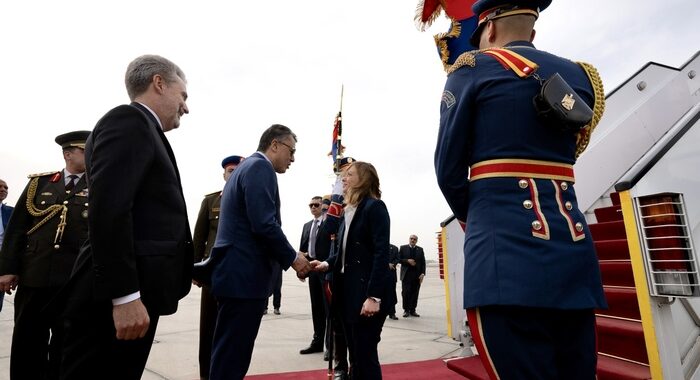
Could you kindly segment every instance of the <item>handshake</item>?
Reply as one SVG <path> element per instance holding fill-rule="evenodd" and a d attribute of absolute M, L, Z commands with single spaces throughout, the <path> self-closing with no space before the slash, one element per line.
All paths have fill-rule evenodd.
<path fill-rule="evenodd" d="M 297 277 L 302 280 L 309 276 L 309 272 L 323 272 L 327 271 L 329 266 L 327 262 L 323 262 L 316 260 L 309 261 L 302 252 L 297 252 L 297 256 L 292 264 L 292 268 L 297 272 Z"/>

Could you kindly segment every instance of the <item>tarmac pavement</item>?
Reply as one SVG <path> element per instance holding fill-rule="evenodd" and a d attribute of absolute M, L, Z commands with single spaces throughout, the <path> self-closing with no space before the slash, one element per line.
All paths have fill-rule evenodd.
<path fill-rule="evenodd" d="M 297 279 L 293 270 L 285 271 L 283 281 L 281 315 L 274 315 L 271 310 L 263 319 L 256 343 L 248 375 L 328 368 L 322 353 L 300 355 L 299 350 L 308 346 L 313 334 L 308 286 Z M 428 262 L 427 274 L 420 291 L 417 311 L 422 317 L 402 318 L 401 299 L 401 284 L 397 282 L 397 293 L 399 301 L 396 307 L 399 320 L 386 319 L 379 346 L 379 355 L 381 364 L 408 362 L 457 356 L 462 350 L 458 342 L 446 336 L 445 294 L 443 281 L 439 279 L 437 264 Z M 198 380 L 198 345 L 200 290 L 194 286 L 189 295 L 180 301 L 178 313 L 160 318 L 154 344 L 142 380 Z M 0 380 L 9 380 L 9 361 L 14 311 L 13 307 L 14 297 L 6 295 L 0 317 Z"/>

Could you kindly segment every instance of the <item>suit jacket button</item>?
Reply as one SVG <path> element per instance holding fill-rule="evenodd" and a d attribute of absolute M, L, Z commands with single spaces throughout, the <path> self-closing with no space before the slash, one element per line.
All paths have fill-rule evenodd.
<path fill-rule="evenodd" d="M 542 225 L 540 221 L 536 220 L 531 223 L 533 229 L 536 230 L 540 230 L 542 227 Z"/>
<path fill-rule="evenodd" d="M 566 191 L 568 188 L 568 183 L 564 181 L 560 184 L 562 190 Z"/>
<path fill-rule="evenodd" d="M 527 200 L 523 201 L 523 207 L 526 209 L 532 209 L 533 205 L 533 202 L 530 200 Z"/>
<path fill-rule="evenodd" d="M 519 180 L 518 184 L 520 188 L 524 189 L 528 187 L 528 181 L 524 179 L 520 179 L 522 180 Z"/>

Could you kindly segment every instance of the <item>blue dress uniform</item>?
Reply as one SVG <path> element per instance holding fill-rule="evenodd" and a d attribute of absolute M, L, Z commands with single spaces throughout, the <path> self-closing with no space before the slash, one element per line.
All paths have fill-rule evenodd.
<path fill-rule="evenodd" d="M 580 318 L 586 325 L 585 334 L 577 337 L 567 336 L 569 345 L 595 345 L 593 309 L 606 307 L 594 245 L 583 215 L 579 210 L 574 189 L 573 165 L 586 144 L 594 122 L 579 133 L 562 131 L 547 127 L 538 119 L 532 99 L 540 90 L 540 82 L 531 76 L 518 76 L 535 72 L 544 80 L 558 72 L 595 112 L 602 113 L 602 86 L 594 69 L 536 49 L 529 41 L 513 41 L 502 49 L 465 52 L 450 69 L 441 102 L 440 130 L 435 155 L 435 165 L 438 183 L 457 220 L 465 221 L 464 307 L 468 309 L 470 325 L 488 319 L 470 312 L 495 310 L 514 319 L 493 324 L 489 347 L 478 347 L 483 359 L 491 362 L 500 378 L 551 378 L 574 378 L 572 363 L 548 362 L 550 353 L 538 351 L 536 344 L 514 342 L 511 336 L 499 335 L 505 328 L 517 325 L 532 334 L 550 334 L 539 327 Z M 484 0 L 474 5 L 476 15 L 503 2 Z M 520 354 L 527 355 L 523 362 L 534 361 L 530 369 L 517 367 Z M 593 348 L 591 368 L 595 371 L 595 352 Z M 584 315 L 566 313 L 586 310 Z M 583 372 L 582 377 L 589 378 L 593 374 Z M 563 327 L 567 331 L 580 329 Z"/>

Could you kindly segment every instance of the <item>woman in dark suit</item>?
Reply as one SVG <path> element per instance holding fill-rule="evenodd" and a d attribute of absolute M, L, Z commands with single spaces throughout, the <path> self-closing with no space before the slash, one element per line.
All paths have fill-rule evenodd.
<path fill-rule="evenodd" d="M 392 282 L 389 269 L 389 250 L 390 220 L 386 206 L 380 199 L 381 194 L 377 172 L 371 164 L 357 161 L 353 163 L 346 171 L 342 179 L 345 207 L 332 255 L 324 262 L 311 263 L 316 266 L 315 271 L 333 271 L 333 303 L 340 308 L 350 353 L 351 373 L 354 379 L 382 379 L 377 350 L 382 328 L 390 307 L 390 293 Z"/>

